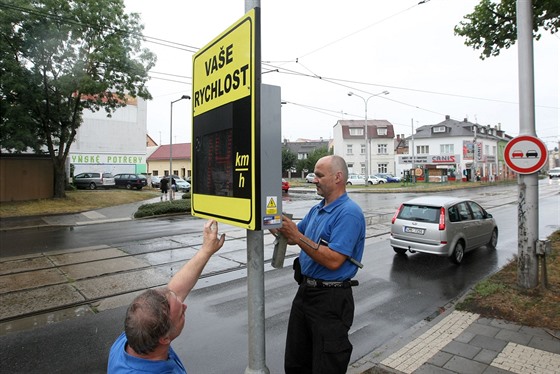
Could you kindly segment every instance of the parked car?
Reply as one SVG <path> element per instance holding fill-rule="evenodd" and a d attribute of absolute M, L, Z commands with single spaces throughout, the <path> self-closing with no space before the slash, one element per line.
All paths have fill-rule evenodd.
<path fill-rule="evenodd" d="M 390 243 L 396 253 L 404 254 L 408 251 L 425 253 L 448 257 L 453 262 L 457 264 L 461 263 L 466 252 L 484 246 L 492 249 L 496 248 L 498 237 L 498 229 L 495 219 L 477 203 L 469 199 L 441 196 L 430 196 L 416 198 L 402 204 L 392 218 Z"/>
<path fill-rule="evenodd" d="M 140 174 L 134 174 L 122 173 L 114 175 L 115 181 L 115 185 L 119 188 L 123 188 L 130 189 L 134 188 L 140 190 L 148 184 L 147 179 L 144 175 Z"/>
<path fill-rule="evenodd" d="M 314 173 L 310 173 L 308 174 L 307 174 L 305 178 L 307 183 L 313 183 L 313 182 L 315 178 L 315 174 Z"/>
<path fill-rule="evenodd" d="M 387 183 L 387 180 L 378 176 L 374 175 L 370 175 L 367 181 L 367 182 L 369 185 L 373 185 Z"/>
<path fill-rule="evenodd" d="M 177 191 L 184 192 L 190 192 L 191 184 L 180 177 L 176 176 L 172 176 L 172 177 L 175 181 L 175 183 L 177 187 Z"/>
<path fill-rule="evenodd" d="M 151 176 L 150 181 L 151 179 L 151 184 L 152 188 L 160 188 L 160 184 L 161 178 L 160 176 Z"/>
<path fill-rule="evenodd" d="M 548 171 L 548 175 L 550 179 L 555 178 L 560 178 L 560 167 L 557 167 L 553 168 Z"/>
<path fill-rule="evenodd" d="M 401 181 L 401 178 L 399 177 L 393 176 L 392 174 L 388 173 L 379 173 L 375 175 L 386 180 L 387 183 L 396 183 Z"/>
<path fill-rule="evenodd" d="M 115 182 L 114 177 L 111 173 L 89 172 L 84 172 L 86 173 L 81 173 L 73 177 L 73 183 L 76 188 L 86 188 L 94 190 L 99 187 L 111 187 L 115 186 Z"/>
<path fill-rule="evenodd" d="M 289 191 L 290 185 L 288 181 L 286 179 L 282 178 L 282 190 L 285 194 L 286 193 Z"/>
<path fill-rule="evenodd" d="M 366 180 L 364 176 L 363 175 L 353 174 L 349 174 L 348 177 L 348 179 L 346 183 L 348 185 L 366 185 Z"/>

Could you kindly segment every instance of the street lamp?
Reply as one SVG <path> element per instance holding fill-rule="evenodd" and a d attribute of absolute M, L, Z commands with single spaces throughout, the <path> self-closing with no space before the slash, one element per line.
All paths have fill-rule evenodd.
<path fill-rule="evenodd" d="M 187 95 L 182 95 L 179 99 L 172 101 L 170 105 L 170 151 L 169 162 L 170 166 L 169 171 L 169 181 L 168 188 L 172 189 L 172 173 L 173 175 L 172 168 L 172 155 L 173 141 L 172 135 L 173 113 L 173 104 L 181 100 L 187 99 L 191 100 L 191 97 Z M 170 190 L 170 201 L 172 198 L 172 191 Z"/>
<path fill-rule="evenodd" d="M 387 95 L 390 93 L 387 91 L 382 91 L 382 92 L 372 95 L 366 98 L 363 97 L 352 92 L 348 92 L 348 96 L 356 96 L 360 98 L 364 101 L 365 109 L 365 117 L 364 130 L 365 148 L 366 146 L 365 153 L 365 163 L 366 181 L 368 177 L 369 179 L 370 172 L 368 166 L 369 166 L 369 162 L 368 161 L 369 155 L 367 131 L 367 104 L 370 98 L 382 95 Z"/>

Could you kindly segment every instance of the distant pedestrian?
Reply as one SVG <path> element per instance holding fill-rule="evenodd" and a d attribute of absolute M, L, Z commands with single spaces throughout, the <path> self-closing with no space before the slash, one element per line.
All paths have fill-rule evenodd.
<path fill-rule="evenodd" d="M 162 178 L 160 181 L 160 189 L 162 194 L 160 197 L 160 201 L 163 201 L 163 199 L 167 200 L 168 186 L 169 181 L 168 178 Z"/>
<path fill-rule="evenodd" d="M 193 257 L 188 260 L 179 271 L 171 279 L 166 287 L 147 290 L 135 298 L 127 310 L 124 326 L 124 331 L 116 340 L 110 350 L 108 362 L 107 373 L 112 374 L 135 373 L 186 373 L 185 367 L 171 346 L 171 342 L 182 333 L 185 322 L 185 314 L 187 307 L 184 303 L 186 298 L 198 280 L 203 269 L 211 257 L 215 253 L 223 246 L 225 239 L 225 234 L 218 236 L 218 222 L 209 219 L 204 226 L 202 246 Z"/>
<path fill-rule="evenodd" d="M 176 179 L 172 177 L 171 180 L 171 187 L 170 191 L 171 199 L 172 201 L 175 197 L 175 193 L 177 190 L 177 185 L 175 180 Z"/>

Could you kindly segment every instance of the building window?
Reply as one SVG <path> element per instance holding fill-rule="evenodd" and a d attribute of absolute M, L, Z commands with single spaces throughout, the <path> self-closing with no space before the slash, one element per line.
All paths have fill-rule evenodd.
<path fill-rule="evenodd" d="M 489 145 L 485 145 L 485 150 L 484 148 L 485 155 L 489 155 Z"/>
<path fill-rule="evenodd" d="M 378 154 L 384 154 L 384 155 L 388 154 L 387 145 L 388 144 L 378 144 Z"/>
<path fill-rule="evenodd" d="M 454 154 L 454 144 L 441 144 L 440 147 L 440 154 Z"/>
<path fill-rule="evenodd" d="M 360 153 L 361 155 L 365 155 L 366 153 L 366 146 L 365 144 L 361 144 L 361 149 Z"/>
<path fill-rule="evenodd" d="M 159 174 L 158 175 L 158 170 L 153 170 L 152 173 L 153 176 L 158 176 Z"/>
<path fill-rule="evenodd" d="M 364 129 L 362 128 L 349 128 L 349 132 L 351 136 L 363 136 L 364 134 Z"/>
<path fill-rule="evenodd" d="M 347 147 L 346 154 L 351 155 L 353 154 L 353 145 L 351 144 L 347 144 Z"/>
<path fill-rule="evenodd" d="M 497 153 L 497 147 L 495 146 L 493 146 L 492 152 L 492 156 L 493 155 L 495 156 Z"/>
<path fill-rule="evenodd" d="M 432 128 L 432 132 L 435 133 L 445 133 L 446 131 L 446 127 L 444 126 L 436 126 Z"/>
<path fill-rule="evenodd" d="M 377 135 L 382 136 L 386 136 L 387 134 L 387 128 L 381 127 L 382 128 L 377 128 Z"/>
<path fill-rule="evenodd" d="M 300 160 L 307 159 L 308 157 L 308 153 L 298 153 L 298 160 Z"/>
<path fill-rule="evenodd" d="M 388 164 L 384 163 L 378 163 L 377 166 L 377 172 L 380 173 L 387 173 L 388 171 Z"/>
<path fill-rule="evenodd" d="M 362 163 L 360 165 L 361 171 L 360 169 L 360 174 L 364 175 L 366 174 L 366 170 L 365 165 L 366 164 Z"/>
<path fill-rule="evenodd" d="M 416 146 L 416 154 L 429 154 L 429 146 L 428 146 L 422 145 L 424 146 Z"/>

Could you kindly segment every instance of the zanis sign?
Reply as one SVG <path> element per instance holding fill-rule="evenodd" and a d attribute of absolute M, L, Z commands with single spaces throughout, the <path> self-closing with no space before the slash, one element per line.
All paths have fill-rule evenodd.
<path fill-rule="evenodd" d="M 442 163 L 446 163 L 444 164 L 451 163 L 455 163 L 456 161 L 455 155 L 445 155 L 441 156 L 431 156 L 432 160 L 430 161 L 435 164 Z"/>

